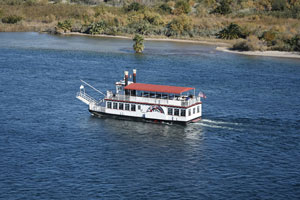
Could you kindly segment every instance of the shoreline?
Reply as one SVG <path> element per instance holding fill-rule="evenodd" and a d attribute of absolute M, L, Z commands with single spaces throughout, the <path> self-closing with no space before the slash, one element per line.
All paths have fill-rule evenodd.
<path fill-rule="evenodd" d="M 146 41 L 169 42 L 187 43 L 196 44 L 202 44 L 216 46 L 216 50 L 225 52 L 243 55 L 254 56 L 274 57 L 281 58 L 287 58 L 300 59 L 300 52 L 275 51 L 242 51 L 230 50 L 230 46 L 231 46 L 229 42 L 227 43 L 219 41 L 208 41 L 204 39 L 195 40 L 189 39 L 164 38 L 147 37 L 143 39 Z M 93 35 L 88 34 L 84 33 L 74 32 L 69 32 L 67 33 L 59 33 L 59 35 L 68 36 L 84 36 L 91 37 L 112 38 L 116 38 L 121 39 L 132 40 L 132 36 L 110 35 L 103 34 Z M 39 33 L 44 33 L 51 34 L 53 33 L 46 32 L 41 32 Z"/>
<path fill-rule="evenodd" d="M 161 42 L 159 41 L 173 42 L 184 43 L 201 44 L 217 46 L 215 50 L 242 55 L 255 56 L 275 57 L 282 58 L 289 58 L 300 59 L 300 52 L 295 52 L 275 51 L 238 51 L 230 50 L 229 48 L 230 44 L 228 43 L 216 41 L 197 40 L 183 39 L 163 38 L 145 38 L 145 41 L 156 41 Z M 101 37 L 125 39 L 132 40 L 132 36 L 117 36 L 101 34 L 97 35 L 93 35 L 82 33 L 74 32 L 70 32 L 68 33 L 61 33 L 61 35 L 64 35 L 68 36 L 68 35 L 96 37 Z"/>
<path fill-rule="evenodd" d="M 216 50 L 231 53 L 243 55 L 254 56 L 277 57 L 282 58 L 293 58 L 300 59 L 300 52 L 294 52 L 276 51 L 237 51 L 231 50 L 227 47 L 216 47 Z"/>
<path fill-rule="evenodd" d="M 150 38 L 145 37 L 144 40 L 147 41 L 161 41 L 172 42 L 187 43 L 200 44 L 204 44 L 218 46 L 226 46 L 226 47 L 230 46 L 228 43 L 215 41 L 207 41 L 203 39 L 204 40 L 196 40 L 184 39 L 162 38 L 148 37 Z M 93 35 L 82 33 L 74 32 L 70 32 L 68 33 L 61 33 L 59 34 L 68 36 L 71 35 L 80 36 L 99 37 L 115 38 L 132 40 L 133 37 L 131 36 L 121 36 L 115 35 L 117 36 L 111 35 L 107 35 L 103 34 Z M 47 33 L 46 31 L 45 33 Z"/>

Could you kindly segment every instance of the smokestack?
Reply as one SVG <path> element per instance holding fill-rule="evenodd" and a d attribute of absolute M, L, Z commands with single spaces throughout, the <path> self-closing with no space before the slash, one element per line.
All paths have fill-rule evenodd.
<path fill-rule="evenodd" d="M 133 83 L 136 83 L 136 69 L 133 69 Z M 137 95 L 136 94 L 136 90 L 133 90 L 132 93 L 133 96 Z"/>
<path fill-rule="evenodd" d="M 125 80 L 125 86 L 129 85 L 128 84 L 128 71 L 124 71 L 124 74 L 125 78 L 124 76 Z M 128 95 L 129 93 L 129 91 L 125 89 L 125 95 Z"/>
<path fill-rule="evenodd" d="M 124 71 L 125 81 L 125 86 L 129 85 L 128 84 L 128 71 Z"/>
<path fill-rule="evenodd" d="M 133 83 L 136 83 L 136 69 L 133 69 Z"/>

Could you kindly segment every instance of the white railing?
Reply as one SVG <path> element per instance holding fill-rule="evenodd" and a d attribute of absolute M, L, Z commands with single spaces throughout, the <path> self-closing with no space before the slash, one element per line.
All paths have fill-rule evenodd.
<path fill-rule="evenodd" d="M 188 98 L 183 98 L 167 99 L 154 98 L 146 97 L 134 96 L 115 94 L 117 95 L 108 95 L 104 98 L 108 99 L 126 101 L 137 102 L 155 104 L 165 105 L 182 106 L 186 107 L 201 101 L 201 99 L 200 97 L 196 97 L 187 99 Z"/>
<path fill-rule="evenodd" d="M 92 104 L 89 105 L 89 109 L 93 111 L 104 112 L 105 112 L 105 107 L 103 107 L 99 105 L 97 105 L 92 103 Z"/>
<path fill-rule="evenodd" d="M 79 93 L 78 91 L 76 97 L 81 97 L 90 103 L 97 104 L 97 101 L 93 98 L 84 92 L 80 91 Z"/>

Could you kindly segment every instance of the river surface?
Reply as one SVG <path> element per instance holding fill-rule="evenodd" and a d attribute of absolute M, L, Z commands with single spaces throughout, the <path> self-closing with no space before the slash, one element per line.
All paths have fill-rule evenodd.
<path fill-rule="evenodd" d="M 132 40 L 73 36 L 58 36 L 34 33 L 0 33 L 0 189 L 0 199 L 176 199 L 300 199 L 300 60 L 237 55 L 216 51 L 214 46 L 209 46 L 167 42 L 145 42 L 145 51 L 143 55 L 135 55 L 132 50 Z M 153 124 L 138 122 L 95 118 L 91 116 L 86 105 L 75 98 L 82 78 L 103 92 L 114 89 L 114 82 L 122 79 L 124 70 L 131 70 L 137 68 L 137 82 L 195 87 L 205 93 L 207 97 L 203 102 L 203 118 L 200 122 L 186 126 Z"/>

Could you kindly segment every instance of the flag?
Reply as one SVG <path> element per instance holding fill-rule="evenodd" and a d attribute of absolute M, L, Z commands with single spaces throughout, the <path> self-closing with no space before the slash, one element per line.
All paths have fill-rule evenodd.
<path fill-rule="evenodd" d="M 198 97 L 205 98 L 206 98 L 206 96 L 203 92 L 199 92 Z"/>

